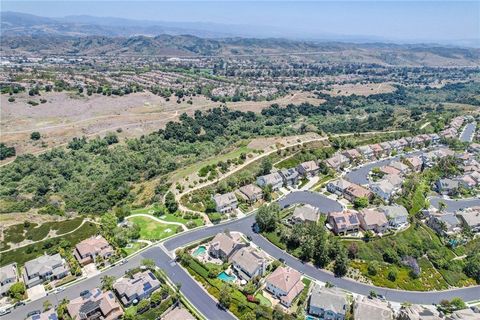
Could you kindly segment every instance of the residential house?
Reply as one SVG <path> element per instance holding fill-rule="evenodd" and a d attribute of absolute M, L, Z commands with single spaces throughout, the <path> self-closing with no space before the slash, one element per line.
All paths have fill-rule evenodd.
<path fill-rule="evenodd" d="M 37 258 L 29 261 L 25 263 L 24 268 L 24 272 L 23 276 L 26 287 L 29 288 L 42 283 L 46 281 L 54 280 L 63 278 L 69 274 L 69 269 L 64 259 L 58 253 L 52 256 L 44 255 Z"/>
<path fill-rule="evenodd" d="M 393 141 L 389 141 L 390 145 L 391 145 L 392 151 L 397 151 L 397 152 L 402 150 L 400 143 L 399 144 L 398 140 L 391 140 Z"/>
<path fill-rule="evenodd" d="M 52 309 L 42 312 L 38 311 L 38 313 L 32 315 L 26 318 L 26 320 L 57 320 L 59 319 L 56 311 L 52 307 Z"/>
<path fill-rule="evenodd" d="M 399 173 L 404 175 L 408 173 L 410 169 L 407 165 L 399 161 L 393 161 L 388 165 L 400 171 L 401 172 Z"/>
<path fill-rule="evenodd" d="M 456 193 L 458 191 L 459 185 L 459 181 L 447 178 L 443 179 L 439 179 L 435 184 L 436 190 L 438 193 L 451 195 Z"/>
<path fill-rule="evenodd" d="M 440 141 L 440 136 L 438 134 L 434 133 L 433 134 L 429 134 L 429 137 L 432 145 L 437 145 Z"/>
<path fill-rule="evenodd" d="M 473 171 L 469 173 L 469 176 L 477 182 L 477 184 L 480 184 L 480 170 L 478 171 Z"/>
<path fill-rule="evenodd" d="M 437 213 L 435 214 L 431 214 L 428 220 L 428 225 L 440 235 L 444 236 L 457 233 L 461 230 L 461 223 L 455 215 L 451 213 Z"/>
<path fill-rule="evenodd" d="M 425 142 L 422 136 L 417 136 L 413 137 L 411 144 L 415 147 L 420 148 L 424 146 Z"/>
<path fill-rule="evenodd" d="M 433 307 L 428 308 L 428 307 L 421 305 L 408 305 L 403 307 L 400 311 L 398 316 L 398 320 L 441 320 L 440 313 Z"/>
<path fill-rule="evenodd" d="M 358 232 L 360 227 L 360 223 L 358 217 L 358 212 L 354 210 L 346 210 L 342 212 L 333 212 L 329 213 L 328 218 L 328 222 L 332 228 L 332 231 L 337 235 L 345 235 L 349 233 L 353 233 Z"/>
<path fill-rule="evenodd" d="M 232 192 L 228 192 L 230 193 L 220 194 L 216 194 L 213 198 L 214 203 L 215 201 L 216 211 L 220 213 L 225 213 L 230 212 L 234 210 L 238 207 L 238 201 L 234 193 Z"/>
<path fill-rule="evenodd" d="M 478 143 L 471 143 L 468 148 L 469 151 L 473 153 L 480 153 L 480 144 Z"/>
<path fill-rule="evenodd" d="M 386 153 L 384 151 L 380 144 L 376 143 L 378 144 L 373 144 L 369 146 L 370 148 L 373 152 L 375 157 L 379 159 L 380 158 Z"/>
<path fill-rule="evenodd" d="M 315 285 L 310 296 L 308 306 L 308 314 L 327 320 L 344 320 L 346 316 L 349 306 L 345 293 L 337 289 L 333 288 L 320 287 L 319 285 Z"/>
<path fill-rule="evenodd" d="M 392 151 L 392 147 L 390 143 L 388 142 L 383 142 L 379 143 L 379 144 L 383 150 L 383 151 L 386 156 L 390 155 L 391 151 Z"/>
<path fill-rule="evenodd" d="M 295 208 L 291 218 L 292 223 L 317 223 L 319 219 L 320 215 L 319 209 L 308 204 L 303 204 L 305 205 L 300 205 L 296 207 Z"/>
<path fill-rule="evenodd" d="M 362 155 L 355 149 L 351 149 L 344 151 L 342 154 L 348 158 L 351 162 L 357 162 L 361 161 L 362 157 Z"/>
<path fill-rule="evenodd" d="M 466 189 L 471 189 L 476 187 L 477 185 L 477 181 L 471 176 L 467 174 L 468 175 L 464 175 L 454 180 L 458 181 L 459 185 L 460 186 Z"/>
<path fill-rule="evenodd" d="M 234 252 L 246 245 L 241 242 L 240 236 L 235 233 L 218 233 L 209 243 L 208 251 L 210 256 L 226 261 L 231 257 Z"/>
<path fill-rule="evenodd" d="M 450 314 L 445 317 L 445 320 L 479 320 L 480 318 L 480 314 L 476 312 L 469 308 L 465 308 L 467 309 L 463 309 L 454 311 Z"/>
<path fill-rule="evenodd" d="M 344 196 L 345 198 L 351 202 L 354 202 L 356 199 L 361 198 L 365 198 L 370 199 L 373 197 L 373 193 L 369 190 L 359 185 L 352 183 L 351 184 L 351 185 L 345 189 Z"/>
<path fill-rule="evenodd" d="M 393 319 L 393 313 L 387 302 L 384 302 L 378 299 L 362 296 L 358 296 L 354 302 L 353 309 L 353 315 L 355 320 L 389 320 Z"/>
<path fill-rule="evenodd" d="M 405 150 L 403 149 L 409 146 L 409 142 L 404 138 L 401 138 L 397 140 L 399 145 L 400 145 L 400 150 Z"/>
<path fill-rule="evenodd" d="M 124 313 L 121 306 L 115 299 L 115 297 L 112 291 L 103 292 L 99 287 L 86 292 L 82 292 L 81 296 L 70 301 L 67 306 L 67 313 L 74 319 L 92 319 L 113 320 L 120 319 Z"/>
<path fill-rule="evenodd" d="M 196 320 L 196 318 L 192 315 L 184 308 L 180 307 L 176 307 L 168 311 L 163 315 L 160 318 L 160 320 Z"/>
<path fill-rule="evenodd" d="M 395 192 L 400 191 L 398 190 L 402 187 L 404 179 L 402 178 L 398 175 L 392 174 L 391 174 L 384 176 L 383 179 L 387 181 L 394 186 L 394 188 Z"/>
<path fill-rule="evenodd" d="M 312 161 L 307 161 L 300 164 L 296 168 L 300 175 L 304 176 L 305 177 L 312 177 L 318 174 L 318 173 L 320 169 L 316 161 L 310 160 Z"/>
<path fill-rule="evenodd" d="M 461 220 L 463 224 L 467 226 L 474 232 L 480 232 L 480 206 L 476 206 L 476 207 L 467 208 L 462 211 L 457 211 L 457 215 Z"/>
<path fill-rule="evenodd" d="M 272 273 L 265 279 L 266 285 L 266 289 L 274 296 L 280 300 L 280 303 L 286 307 L 290 307 L 293 301 L 302 291 L 305 287 L 301 279 L 301 274 L 297 270 L 287 267 L 280 266 Z"/>
<path fill-rule="evenodd" d="M 388 180 L 384 179 L 383 179 L 376 182 L 370 184 L 370 188 L 372 191 L 374 193 L 380 198 L 385 201 L 390 201 L 396 190 L 395 186 L 391 184 Z"/>
<path fill-rule="evenodd" d="M 389 225 L 395 228 L 397 228 L 407 224 L 408 222 L 408 213 L 405 207 L 397 205 L 392 205 L 390 206 L 380 206 L 378 209 L 384 213 L 389 221 Z"/>
<path fill-rule="evenodd" d="M 239 188 L 239 191 L 242 197 L 246 199 L 246 201 L 250 203 L 254 203 L 259 200 L 263 198 L 263 193 L 261 188 L 253 184 L 248 184 L 250 185 L 243 186 Z"/>
<path fill-rule="evenodd" d="M 261 254 L 251 247 L 243 247 L 234 253 L 229 260 L 232 264 L 232 266 L 239 278 L 248 281 L 258 276 L 262 276 L 266 273 L 267 261 Z"/>
<path fill-rule="evenodd" d="M 268 186 L 266 185 L 270 185 L 273 191 L 275 191 L 279 189 L 279 188 L 283 186 L 283 179 L 281 175 L 277 172 L 274 172 L 263 176 L 257 177 L 256 183 L 262 188 Z"/>
<path fill-rule="evenodd" d="M 154 291 L 160 288 L 161 283 L 153 273 L 149 270 L 145 271 L 139 272 L 133 275 L 132 278 L 123 277 L 119 279 L 114 283 L 113 288 L 116 292 L 121 302 L 126 306 L 128 306 L 133 303 L 149 297 Z"/>
<path fill-rule="evenodd" d="M 97 257 L 102 257 L 100 258 L 107 259 L 113 255 L 114 251 L 107 241 L 103 236 L 99 235 L 84 240 L 79 243 L 75 246 L 74 255 L 81 265 L 85 265 L 94 262 Z"/>
<path fill-rule="evenodd" d="M 383 166 L 379 168 L 380 172 L 386 175 L 391 174 L 399 175 L 401 173 L 400 170 L 397 169 L 391 166 Z"/>
<path fill-rule="evenodd" d="M 283 185 L 287 187 L 292 186 L 294 186 L 298 184 L 300 178 L 300 174 L 298 172 L 295 168 L 290 168 L 288 169 L 281 169 L 279 173 L 283 180 Z"/>
<path fill-rule="evenodd" d="M 334 194 L 341 195 L 343 195 L 345 193 L 346 189 L 352 185 L 352 183 L 344 179 L 340 178 L 340 179 L 329 182 L 326 187 L 328 191 Z"/>
<path fill-rule="evenodd" d="M 339 153 L 325 160 L 325 164 L 329 167 L 333 169 L 338 171 L 342 169 L 349 164 L 349 159 L 345 156 Z"/>
<path fill-rule="evenodd" d="M 356 148 L 359 153 L 366 159 L 373 160 L 375 157 L 374 151 L 367 145 L 368 146 L 360 146 Z"/>
<path fill-rule="evenodd" d="M 385 215 L 385 213 L 379 210 L 373 209 L 362 209 L 358 214 L 360 225 L 362 229 L 366 231 L 370 230 L 377 233 L 384 233 L 388 228 L 388 220 Z"/>
<path fill-rule="evenodd" d="M 410 166 L 411 170 L 415 172 L 419 172 L 422 170 L 423 164 L 421 157 L 417 156 L 411 156 L 405 158 L 406 164 Z"/>
<path fill-rule="evenodd" d="M 11 263 L 0 268 L 0 297 L 5 296 L 8 292 L 8 291 L 11 286 L 12 285 L 18 281 L 18 278 L 17 267 L 16 263 Z"/>

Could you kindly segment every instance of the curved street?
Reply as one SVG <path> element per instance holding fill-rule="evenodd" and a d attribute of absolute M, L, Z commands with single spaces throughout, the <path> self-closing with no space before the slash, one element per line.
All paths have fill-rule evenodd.
<path fill-rule="evenodd" d="M 449 212 L 453 212 L 467 208 L 476 206 L 480 206 L 480 198 L 460 199 L 445 199 L 441 197 L 431 197 L 430 199 L 429 197 L 430 204 L 437 209 L 439 209 L 439 204 L 440 202 L 444 202 L 446 206 L 445 211 Z"/>

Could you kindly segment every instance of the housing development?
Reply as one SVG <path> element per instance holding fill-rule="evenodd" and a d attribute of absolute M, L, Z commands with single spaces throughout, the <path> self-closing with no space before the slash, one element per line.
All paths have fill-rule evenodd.
<path fill-rule="evenodd" d="M 0 92 L 0 319 L 58 320 L 136 319 L 191 320 L 480 320 L 480 50 L 474 47 L 423 43 L 414 44 L 353 41 L 324 41 L 292 36 L 247 38 L 232 25 L 190 24 L 81 16 L 47 18 L 23 13 L 1 11 Z M 323 4 L 311 3 L 318 10 Z"/>

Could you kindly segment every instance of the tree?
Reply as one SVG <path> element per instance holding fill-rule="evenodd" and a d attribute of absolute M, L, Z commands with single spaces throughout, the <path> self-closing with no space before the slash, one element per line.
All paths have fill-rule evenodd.
<path fill-rule="evenodd" d="M 391 268 L 388 273 L 387 277 L 389 281 L 395 282 L 397 278 L 398 272 L 396 269 L 397 268 Z"/>
<path fill-rule="evenodd" d="M 466 258 L 466 262 L 464 268 L 464 270 L 465 274 L 474 279 L 479 283 L 480 283 L 480 254 L 479 252 L 468 255 Z"/>
<path fill-rule="evenodd" d="M 440 200 L 438 204 L 439 206 L 439 211 L 442 212 L 446 209 L 446 204 L 442 199 L 441 202 Z"/>
<path fill-rule="evenodd" d="M 267 157 L 265 157 L 262 161 L 261 163 L 260 174 L 261 175 L 269 174 L 273 167 L 271 162 L 269 158 Z"/>
<path fill-rule="evenodd" d="M 167 209 L 170 213 L 173 213 L 177 211 L 178 209 L 178 205 L 175 198 L 174 194 L 170 191 L 165 195 L 165 205 Z"/>
<path fill-rule="evenodd" d="M 338 253 L 335 260 L 334 267 L 334 272 L 335 276 L 340 277 L 344 276 L 347 273 L 348 269 L 348 257 L 346 251 L 346 249 L 342 248 Z"/>
<path fill-rule="evenodd" d="M 279 220 L 280 207 L 279 207 L 278 203 L 273 203 L 269 205 L 264 205 L 259 208 L 255 217 L 256 222 L 261 232 L 262 231 L 271 231 L 276 229 L 276 225 Z"/>
<path fill-rule="evenodd" d="M 152 306 L 156 306 L 160 304 L 162 300 L 162 293 L 160 291 L 156 291 L 151 295 L 150 299 L 150 303 L 151 301 Z"/>
<path fill-rule="evenodd" d="M 32 132 L 30 136 L 31 140 L 39 140 L 41 138 L 41 134 L 39 132 L 35 131 L 33 132 Z"/>
<path fill-rule="evenodd" d="M 67 312 L 67 307 L 69 303 L 69 300 L 65 298 L 61 300 L 57 308 L 57 314 L 59 318 L 59 319 L 66 320 L 68 315 Z"/>
<path fill-rule="evenodd" d="M 115 280 L 115 277 L 107 275 L 106 275 L 102 277 L 101 280 L 102 289 L 105 290 L 111 290 L 113 289 L 113 285 Z"/>
<path fill-rule="evenodd" d="M 44 312 L 45 311 L 50 310 L 52 308 L 52 304 L 49 300 L 45 300 L 43 303 Z"/>
<path fill-rule="evenodd" d="M 117 218 L 118 222 L 123 222 L 125 219 L 130 213 L 130 211 L 124 206 L 120 207 L 115 207 L 114 209 L 114 213 Z"/>
<path fill-rule="evenodd" d="M 252 310 L 248 312 L 243 314 L 242 315 L 240 319 L 243 320 L 256 320 L 257 318 L 254 311 Z"/>
<path fill-rule="evenodd" d="M 226 283 L 222 285 L 222 286 L 220 289 L 220 294 L 219 301 L 220 305 L 227 309 L 229 308 L 231 303 L 232 297 L 232 292 L 231 288 L 229 284 Z"/>
<path fill-rule="evenodd" d="M 143 312 L 149 309 L 150 307 L 150 300 L 148 299 L 143 299 L 138 303 L 137 308 L 138 312 Z"/>
<path fill-rule="evenodd" d="M 8 295 L 12 298 L 16 300 L 22 300 L 25 294 L 26 290 L 25 284 L 22 282 L 16 282 L 10 287 L 8 291 Z"/>
<path fill-rule="evenodd" d="M 348 254 L 349 258 L 354 259 L 356 258 L 359 250 L 358 245 L 354 242 L 353 242 L 349 245 L 348 250 Z"/>
<path fill-rule="evenodd" d="M 149 269 L 154 270 L 155 270 L 155 265 L 156 267 L 154 260 L 152 259 L 142 259 L 141 264 Z"/>
<path fill-rule="evenodd" d="M 369 205 L 369 201 L 368 198 L 364 197 L 359 197 L 354 200 L 354 207 L 357 209 L 361 209 L 367 207 Z"/>
<path fill-rule="evenodd" d="M 108 212 L 104 214 L 103 214 L 101 218 L 101 225 L 103 230 L 109 235 L 113 235 L 117 226 L 117 224 L 118 220 L 116 215 L 112 212 Z"/>

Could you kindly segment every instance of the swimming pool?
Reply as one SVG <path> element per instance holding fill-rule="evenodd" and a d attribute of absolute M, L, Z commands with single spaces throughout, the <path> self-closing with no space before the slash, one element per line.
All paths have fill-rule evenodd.
<path fill-rule="evenodd" d="M 227 273 L 223 272 L 219 274 L 217 278 L 222 280 L 226 282 L 232 282 L 236 280 L 238 278 L 234 275 L 228 275 Z"/>
<path fill-rule="evenodd" d="M 308 320 L 318 320 L 320 319 L 309 315 L 307 315 L 305 319 Z"/>
<path fill-rule="evenodd" d="M 206 247 L 204 246 L 200 246 L 193 252 L 192 256 L 195 257 L 196 257 L 205 253 L 206 251 Z"/>

